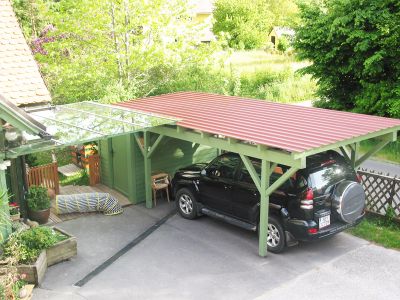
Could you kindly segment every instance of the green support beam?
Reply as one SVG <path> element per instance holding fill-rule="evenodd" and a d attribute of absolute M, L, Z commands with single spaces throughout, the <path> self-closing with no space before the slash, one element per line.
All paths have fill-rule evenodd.
<path fill-rule="evenodd" d="M 269 204 L 269 194 L 267 194 L 267 189 L 269 188 L 270 176 L 270 162 L 264 159 L 263 158 L 261 169 L 261 178 L 260 201 L 260 210 L 259 233 L 259 255 L 264 258 L 267 254 L 267 246 L 268 226 Z"/>
<path fill-rule="evenodd" d="M 355 168 L 359 167 L 362 163 L 376 153 L 387 145 L 391 140 L 386 139 L 382 139 L 384 140 L 379 141 L 377 145 L 376 145 L 363 155 L 355 161 Z"/>
<path fill-rule="evenodd" d="M 341 147 L 346 146 L 353 144 L 358 143 L 365 140 L 386 136 L 390 136 L 393 142 L 397 140 L 397 130 L 393 128 L 386 128 L 388 129 L 381 130 L 364 135 L 359 136 L 349 139 L 334 143 L 320 147 L 317 147 L 310 150 L 299 153 L 293 153 L 292 156 L 295 160 L 296 159 L 304 158 L 311 155 L 331 150 L 337 149 Z"/>
<path fill-rule="evenodd" d="M 145 186 L 146 206 L 148 208 L 152 208 L 153 204 L 152 198 L 151 177 L 151 159 L 148 155 L 148 154 L 150 147 L 150 140 L 151 136 L 149 131 L 145 131 L 144 134 L 144 160 Z"/>
<path fill-rule="evenodd" d="M 232 140 L 214 137 L 206 133 L 185 130 L 178 126 L 176 128 L 164 126 L 160 126 L 149 129 L 149 131 L 159 134 L 164 135 L 183 140 L 201 144 L 215 148 L 242 154 L 248 156 L 266 160 L 289 166 L 295 166 L 299 168 L 304 168 L 306 163 L 305 158 L 296 159 L 289 153 L 264 147 L 258 147 L 254 145 L 242 143 L 238 141 L 236 143 Z"/>
<path fill-rule="evenodd" d="M 147 154 L 149 158 L 150 157 L 151 157 L 154 152 L 157 148 L 164 137 L 164 135 L 159 135 L 155 142 L 154 143 L 151 147 Z"/>
<path fill-rule="evenodd" d="M 267 247 L 268 225 L 269 201 L 269 196 L 285 182 L 300 169 L 296 167 L 291 167 L 283 174 L 270 186 L 270 177 L 277 163 L 272 163 L 269 161 L 263 159 L 261 166 L 261 178 L 255 169 L 249 157 L 239 153 L 240 156 L 244 164 L 255 184 L 260 194 L 260 209 L 259 232 L 259 255 L 264 258 L 267 254 Z"/>
<path fill-rule="evenodd" d="M 261 183 L 260 178 L 255 169 L 250 159 L 246 156 L 242 154 L 240 154 L 240 156 L 245 166 L 249 173 L 257 188 L 260 193 L 261 193 Z"/>
<path fill-rule="evenodd" d="M 127 162 L 126 160 L 128 170 L 127 174 L 128 180 L 128 198 L 130 202 L 136 204 L 137 201 L 136 196 L 136 174 L 135 170 L 134 153 L 134 148 L 136 141 L 135 136 L 132 132 L 128 137 L 127 142 L 128 140 L 127 150 L 128 148 L 127 155 Z"/>

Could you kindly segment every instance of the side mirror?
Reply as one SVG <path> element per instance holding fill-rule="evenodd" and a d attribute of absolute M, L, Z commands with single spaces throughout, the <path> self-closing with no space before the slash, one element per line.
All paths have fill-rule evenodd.
<path fill-rule="evenodd" d="M 206 169 L 202 169 L 200 174 L 203 176 L 206 176 L 207 174 L 207 173 Z"/>

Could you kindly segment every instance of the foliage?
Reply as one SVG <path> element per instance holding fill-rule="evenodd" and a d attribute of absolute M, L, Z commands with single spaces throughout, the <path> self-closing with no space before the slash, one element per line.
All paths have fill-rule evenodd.
<path fill-rule="evenodd" d="M 140 0 L 127 1 L 107 0 L 93 1 L 73 0 L 48 1 L 44 0 L 30 0 L 43 9 L 37 12 L 36 19 L 40 19 L 36 33 L 28 37 L 45 79 L 56 103 L 64 103 L 95 99 L 100 99 L 104 102 L 114 102 L 156 93 L 158 85 L 164 83 L 188 66 L 205 66 L 213 63 L 214 44 L 209 46 L 199 45 L 198 34 L 201 26 L 192 21 L 192 16 L 186 0 L 174 0 L 170 1 L 156 0 L 152 1 Z M 24 28 L 31 27 L 31 23 L 26 21 L 25 1 L 13 0 L 17 15 Z"/>
<path fill-rule="evenodd" d="M 24 231 L 18 232 L 12 234 L 7 241 L 3 246 L 3 252 L 6 257 L 15 257 L 18 263 L 22 264 L 33 263 L 39 256 L 41 251 L 50 247 L 63 240 L 67 238 L 67 237 L 55 231 L 51 228 L 43 226 L 29 229 Z"/>
<path fill-rule="evenodd" d="M 44 152 L 39 152 L 27 155 L 26 160 L 27 164 L 31 167 L 33 167 L 41 165 L 45 165 L 51 163 L 52 163 L 52 152 L 50 151 L 42 151 Z M 67 147 L 64 148 L 56 149 L 54 151 L 57 161 L 58 166 L 63 166 L 68 164 L 71 163 L 71 150 Z"/>
<path fill-rule="evenodd" d="M 0 244 L 4 241 L 5 237 L 9 232 L 9 228 L 10 228 L 12 222 L 11 222 L 8 209 L 8 202 L 7 191 L 1 191 L 0 189 Z"/>
<path fill-rule="evenodd" d="M 19 207 L 15 202 L 11 202 L 10 204 L 9 202 L 9 214 L 11 215 L 15 215 L 19 213 Z"/>
<path fill-rule="evenodd" d="M 215 9 L 213 13 L 215 20 L 213 28 L 214 33 L 228 39 L 228 45 L 235 49 L 259 49 L 267 45 L 267 34 L 271 31 L 273 26 L 292 26 L 298 23 L 298 9 L 295 1 L 289 0 L 278 1 L 264 0 L 240 0 L 236 1 L 224 0 L 217 0 L 215 4 Z"/>
<path fill-rule="evenodd" d="M 279 40 L 277 47 L 277 50 L 281 52 L 282 53 L 284 53 L 289 49 L 290 45 L 288 39 L 286 37 L 282 36 Z"/>
<path fill-rule="evenodd" d="M 266 41 L 266 36 L 272 27 L 272 21 L 273 15 L 269 8 L 268 3 L 263 0 L 240 0 L 236 1 L 224 0 L 218 0 L 215 4 L 215 9 L 213 14 L 216 21 L 214 22 L 213 31 L 216 35 L 222 32 L 229 33 L 229 46 L 236 49 L 248 49 L 261 48 Z"/>
<path fill-rule="evenodd" d="M 393 222 L 389 223 L 385 221 L 378 217 L 370 216 L 366 218 L 357 226 L 348 230 L 348 232 L 354 235 L 365 239 L 379 244 L 385 247 L 390 248 L 400 249 L 400 226 Z"/>
<path fill-rule="evenodd" d="M 26 199 L 27 201 L 28 208 L 33 211 L 37 211 L 44 210 L 50 208 L 50 197 L 49 197 L 47 188 L 39 186 L 31 186 L 28 191 Z"/>
<path fill-rule="evenodd" d="M 356 0 L 322 0 L 314 4 L 304 4 L 300 5 L 302 25 L 297 28 L 295 44 L 301 59 L 309 59 L 314 63 L 303 70 L 318 79 L 319 87 L 318 92 L 322 100 L 317 104 L 322 107 L 360 112 L 385 116 L 400 117 L 400 66 L 399 62 L 400 50 L 400 2 L 396 0 L 375 1 L 371 0 L 360 1 Z"/>

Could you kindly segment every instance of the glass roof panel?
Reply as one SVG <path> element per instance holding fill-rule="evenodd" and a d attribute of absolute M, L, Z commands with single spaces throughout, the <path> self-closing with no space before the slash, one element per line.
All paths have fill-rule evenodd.
<path fill-rule="evenodd" d="M 99 104 L 92 102 L 82 102 L 52 107 L 48 109 L 39 110 L 30 112 L 29 115 L 46 127 L 46 132 L 51 136 L 46 138 L 42 138 L 24 133 L 25 143 L 17 145 L 11 145 L 7 148 L 13 156 L 26 154 L 43 150 L 48 150 L 60 146 L 75 145 L 119 135 L 142 131 L 148 128 L 168 124 L 173 124 L 177 122 L 177 119 L 131 110 L 110 105 Z"/>

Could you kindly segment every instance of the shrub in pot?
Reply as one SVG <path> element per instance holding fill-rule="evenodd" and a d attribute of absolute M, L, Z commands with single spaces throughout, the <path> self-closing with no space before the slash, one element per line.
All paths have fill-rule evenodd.
<path fill-rule="evenodd" d="M 48 193 L 47 188 L 42 187 L 38 186 L 31 186 L 28 191 L 27 198 L 28 214 L 30 219 L 36 221 L 40 224 L 44 224 L 48 222 L 48 220 L 50 213 L 50 198 Z"/>

